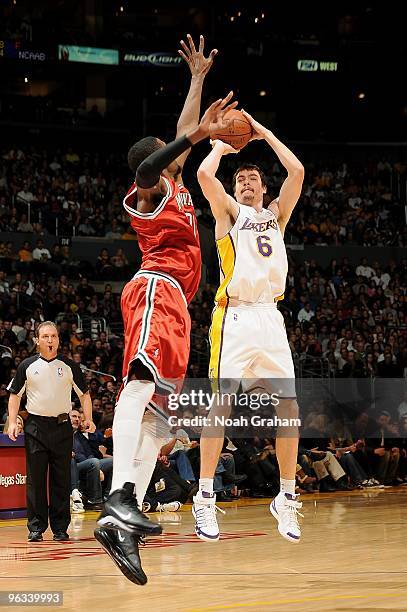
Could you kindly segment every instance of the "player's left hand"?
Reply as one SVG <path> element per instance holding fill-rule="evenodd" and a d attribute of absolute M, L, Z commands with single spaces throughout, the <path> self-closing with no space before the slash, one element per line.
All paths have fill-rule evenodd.
<path fill-rule="evenodd" d="M 250 141 L 257 140 L 261 140 L 265 138 L 266 133 L 268 130 L 261 124 L 257 121 L 248 113 L 244 110 L 242 109 L 241 111 L 246 118 L 250 123 L 252 127 L 253 131 L 253 135 L 250 140 Z"/>
<path fill-rule="evenodd" d="M 94 433 L 96 429 L 96 426 L 93 421 L 89 420 L 84 420 L 82 426 L 84 431 L 88 433 Z"/>
<path fill-rule="evenodd" d="M 194 77 L 201 76 L 205 76 L 211 68 L 214 59 L 218 52 L 217 48 L 212 50 L 207 58 L 204 55 L 204 38 L 201 34 L 199 41 L 199 47 L 197 52 L 193 39 L 190 34 L 187 34 L 187 38 L 188 44 L 181 40 L 180 43 L 183 49 L 184 50 L 178 50 L 179 55 L 183 58 L 190 68 L 191 74 Z"/>

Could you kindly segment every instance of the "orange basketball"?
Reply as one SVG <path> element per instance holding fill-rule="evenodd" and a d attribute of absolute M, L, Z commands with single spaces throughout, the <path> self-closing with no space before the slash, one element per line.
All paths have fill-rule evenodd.
<path fill-rule="evenodd" d="M 225 119 L 232 119 L 228 127 L 210 132 L 210 138 L 213 140 L 217 139 L 231 145 L 234 149 L 239 150 L 246 146 L 250 140 L 253 133 L 251 124 L 246 118 L 241 111 L 234 109 L 225 114 Z"/>

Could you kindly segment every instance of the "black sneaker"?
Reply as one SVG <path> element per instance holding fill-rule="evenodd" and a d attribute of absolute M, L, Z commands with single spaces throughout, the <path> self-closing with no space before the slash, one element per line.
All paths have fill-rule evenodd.
<path fill-rule="evenodd" d="M 94 532 L 94 536 L 118 567 L 125 577 L 135 584 L 144 585 L 147 583 L 147 578 L 141 566 L 141 561 L 139 553 L 139 545 L 142 540 L 141 536 L 124 531 L 114 529 L 96 528 Z"/>
<path fill-rule="evenodd" d="M 31 542 L 39 542 L 43 541 L 43 537 L 42 532 L 36 531 L 32 531 L 34 532 L 30 532 L 28 536 L 28 541 Z"/>
<path fill-rule="evenodd" d="M 54 533 L 53 538 L 54 541 L 68 541 L 69 539 L 69 534 L 63 531 L 58 531 Z"/>
<path fill-rule="evenodd" d="M 98 526 L 113 529 L 118 529 L 141 535 L 160 535 L 162 532 L 162 527 L 152 521 L 139 510 L 134 492 L 134 484 L 128 482 L 124 484 L 123 488 L 115 490 L 108 498 L 97 521 Z"/>

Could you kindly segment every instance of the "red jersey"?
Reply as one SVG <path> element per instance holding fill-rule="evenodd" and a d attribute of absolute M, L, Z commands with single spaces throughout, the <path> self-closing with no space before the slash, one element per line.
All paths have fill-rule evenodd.
<path fill-rule="evenodd" d="M 201 256 L 197 220 L 191 196 L 188 190 L 182 185 L 177 184 L 172 180 L 162 176 L 167 187 L 167 192 L 154 211 L 147 213 L 137 211 L 137 187 L 134 183 L 125 197 L 123 203 L 124 207 L 131 217 L 131 225 L 137 233 L 142 257 L 141 269 L 146 270 L 165 273 L 173 277 L 181 286 L 188 303 L 192 301 L 199 286 L 201 273 Z"/>

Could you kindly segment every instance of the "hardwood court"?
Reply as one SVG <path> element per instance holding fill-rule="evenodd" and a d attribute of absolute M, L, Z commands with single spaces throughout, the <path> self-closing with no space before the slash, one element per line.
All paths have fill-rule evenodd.
<path fill-rule="evenodd" d="M 64 594 L 64 610 L 121 611 L 206 612 L 226 610 L 277 610 L 305 612 L 407 610 L 407 534 L 407 486 L 397 489 L 308 496 L 304 496 L 303 541 L 298 545 L 290 544 L 279 536 L 265 500 L 242 501 L 237 505 L 223 504 L 228 513 L 219 517 L 224 540 L 216 544 L 202 542 L 194 536 L 190 505 L 177 514 L 162 514 L 159 518 L 163 523 L 165 535 L 150 540 L 142 552 L 144 569 L 149 577 L 149 582 L 144 588 L 133 585 L 122 575 L 92 537 L 96 513 L 74 516 L 70 529 L 71 541 L 67 543 L 52 542 L 48 531 L 43 543 L 27 544 L 25 521 L 0 521 L 0 591 L 19 590 L 62 590 Z"/>

